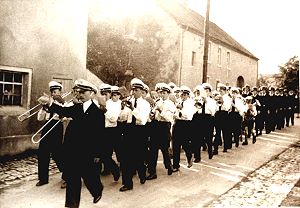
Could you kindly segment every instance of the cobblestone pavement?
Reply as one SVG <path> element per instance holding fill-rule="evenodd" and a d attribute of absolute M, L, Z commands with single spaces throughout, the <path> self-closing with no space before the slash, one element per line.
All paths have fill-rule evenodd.
<path fill-rule="evenodd" d="M 208 206 L 209 207 L 268 207 L 291 206 L 295 206 L 300 207 L 300 188 L 297 184 L 300 186 L 300 141 L 297 144 L 292 146 L 267 163 L 256 170 L 243 180 Z"/>
<path fill-rule="evenodd" d="M 0 165 L 1 172 L 0 175 L 0 189 L 7 187 L 11 185 L 14 185 L 24 181 L 33 180 L 37 180 L 38 177 L 37 174 L 38 169 L 37 164 L 37 157 L 38 156 L 34 155 L 29 156 L 25 154 L 25 155 L 20 156 L 4 162 L 1 162 Z M 49 175 L 52 175 L 59 172 L 57 167 L 54 161 L 52 160 L 50 161 L 49 170 Z"/>

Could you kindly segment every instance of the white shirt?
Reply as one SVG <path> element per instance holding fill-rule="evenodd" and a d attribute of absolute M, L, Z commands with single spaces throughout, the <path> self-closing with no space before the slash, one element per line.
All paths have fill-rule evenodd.
<path fill-rule="evenodd" d="M 84 114 L 86 111 L 90 106 L 92 104 L 92 100 L 90 98 L 89 100 L 83 103 L 83 108 Z"/>
<path fill-rule="evenodd" d="M 145 125 L 147 123 L 151 109 L 149 102 L 144 99 L 144 98 L 141 97 L 137 99 L 137 104 L 136 108 L 133 109 L 132 114 L 136 119 L 136 124 L 139 125 Z M 134 107 L 135 98 L 133 98 L 132 97 L 131 102 Z"/>
<path fill-rule="evenodd" d="M 119 100 L 115 102 L 112 100 L 110 99 L 106 101 L 106 108 L 107 110 L 105 114 L 105 127 L 116 127 L 117 125 L 117 121 L 119 116 L 121 112 L 121 101 Z"/>
<path fill-rule="evenodd" d="M 234 110 L 235 112 L 239 112 L 239 113 L 242 117 L 244 114 L 245 111 L 246 113 L 246 106 L 245 106 L 243 101 L 242 98 L 236 97 L 237 98 L 232 98 L 232 103 L 233 101 L 235 102 L 235 106 Z M 231 105 L 231 110 L 230 110 L 231 112 L 233 108 L 232 107 Z"/>
<path fill-rule="evenodd" d="M 175 114 L 175 118 L 179 120 L 187 120 L 191 121 L 193 117 L 195 110 L 194 104 L 194 100 L 190 98 L 188 98 L 184 101 L 181 102 L 183 102 L 183 106 L 181 110 L 177 110 Z"/>
<path fill-rule="evenodd" d="M 156 104 L 156 106 L 162 111 L 160 112 L 157 110 L 156 109 L 155 115 L 155 119 L 158 121 L 162 121 L 173 122 L 174 114 L 176 110 L 176 106 L 175 105 L 172 101 L 168 99 L 164 100 L 160 99 Z"/>
<path fill-rule="evenodd" d="M 230 98 L 228 94 L 225 94 L 221 97 L 223 97 L 223 103 L 221 107 L 221 110 L 228 111 L 230 111 L 232 99 Z"/>
<path fill-rule="evenodd" d="M 216 111 L 217 107 L 216 101 L 210 97 L 208 97 L 206 98 L 205 109 L 205 114 L 209 114 L 213 116 L 214 116 Z"/>

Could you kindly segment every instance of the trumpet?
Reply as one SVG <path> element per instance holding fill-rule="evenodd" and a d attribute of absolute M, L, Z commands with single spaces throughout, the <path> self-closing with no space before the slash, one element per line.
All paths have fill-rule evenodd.
<path fill-rule="evenodd" d="M 40 142 L 45 136 L 49 134 L 52 130 L 53 129 L 59 124 L 60 121 L 61 123 L 61 119 L 56 122 L 42 137 L 39 138 L 41 139 L 35 140 L 36 135 L 37 136 L 51 121 L 56 117 L 54 116 L 52 116 L 36 133 L 32 135 L 31 140 L 34 144 L 36 144 Z M 70 92 L 65 93 L 62 95 L 62 99 L 63 98 L 67 96 L 73 92 L 71 90 Z M 75 98 L 73 98 L 66 102 L 69 103 Z M 37 111 L 33 114 L 35 114 L 39 111 Z"/>
<path fill-rule="evenodd" d="M 18 116 L 18 120 L 21 122 L 24 122 L 22 121 L 26 120 L 31 117 L 38 113 L 40 109 L 42 108 L 42 104 L 40 103 L 39 103 L 22 114 Z M 64 93 L 61 97 L 63 98 L 67 96 L 73 92 L 71 91 Z M 36 111 L 32 112 L 34 110 Z M 38 108 L 39 106 L 40 108 Z M 36 110 L 34 109 L 38 109 Z"/>

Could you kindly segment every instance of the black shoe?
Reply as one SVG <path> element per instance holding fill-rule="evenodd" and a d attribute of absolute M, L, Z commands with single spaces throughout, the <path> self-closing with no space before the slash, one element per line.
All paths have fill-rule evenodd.
<path fill-rule="evenodd" d="M 218 155 L 218 151 L 213 151 L 213 155 Z"/>
<path fill-rule="evenodd" d="M 255 144 L 256 142 L 256 136 L 253 136 L 253 138 L 252 143 Z"/>
<path fill-rule="evenodd" d="M 124 192 L 130 190 L 134 189 L 133 188 L 133 187 L 122 186 L 119 190 L 120 192 Z"/>
<path fill-rule="evenodd" d="M 239 147 L 239 142 L 236 142 L 235 145 L 235 147 Z"/>
<path fill-rule="evenodd" d="M 192 167 L 193 163 L 193 162 L 194 161 L 190 160 L 187 165 L 188 168 Z"/>
<path fill-rule="evenodd" d="M 41 186 L 49 183 L 47 182 L 49 181 L 42 182 L 44 181 L 40 181 L 35 185 L 37 186 Z"/>
<path fill-rule="evenodd" d="M 200 159 L 196 159 L 195 158 L 194 163 L 198 163 L 202 160 Z"/>
<path fill-rule="evenodd" d="M 93 203 L 97 203 L 102 197 L 102 192 L 99 196 L 95 197 L 94 196 Z"/>
<path fill-rule="evenodd" d="M 152 174 L 148 176 L 147 175 L 146 180 L 150 180 L 157 179 L 157 175 L 156 174 Z"/>
<path fill-rule="evenodd" d="M 174 170 L 173 168 L 173 172 L 178 172 L 179 170 L 179 168 L 175 168 Z"/>
<path fill-rule="evenodd" d="M 203 147 L 202 151 L 206 151 L 207 149 L 206 145 L 204 146 Z"/>
<path fill-rule="evenodd" d="M 173 171 L 173 168 L 171 167 L 169 167 L 167 173 L 168 175 L 172 175 Z"/>
<path fill-rule="evenodd" d="M 248 143 L 249 142 L 245 141 L 241 144 L 244 145 L 248 145 Z"/>
<path fill-rule="evenodd" d="M 140 181 L 141 184 L 145 184 L 146 180 L 146 178 L 141 178 Z"/>
<path fill-rule="evenodd" d="M 118 171 L 116 171 L 113 175 L 115 183 L 116 182 L 119 180 L 120 176 L 120 172 Z"/>
<path fill-rule="evenodd" d="M 212 159 L 213 158 L 213 154 L 209 154 L 209 159 Z"/>
<path fill-rule="evenodd" d="M 223 152 L 227 152 L 227 149 L 223 149 Z"/>

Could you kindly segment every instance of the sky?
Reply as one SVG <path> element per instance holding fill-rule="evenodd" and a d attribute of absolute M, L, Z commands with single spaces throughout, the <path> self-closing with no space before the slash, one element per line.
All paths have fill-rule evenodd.
<path fill-rule="evenodd" d="M 299 26 L 300 14 L 300 0 L 210 0 L 210 21 L 215 23 L 259 59 L 258 68 L 260 74 L 270 74 L 279 72 L 279 65 L 286 63 L 291 57 L 300 55 L 300 30 Z M 206 0 L 189 0 L 188 6 L 205 17 L 206 5 Z"/>

